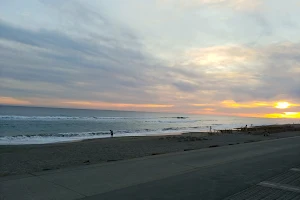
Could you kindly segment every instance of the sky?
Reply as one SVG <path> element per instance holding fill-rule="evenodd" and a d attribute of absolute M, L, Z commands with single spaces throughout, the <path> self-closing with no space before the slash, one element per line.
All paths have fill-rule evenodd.
<path fill-rule="evenodd" d="M 300 0 L 294 0 L 120 0 L 0 0 L 0 104 L 57 107 L 103 109 L 165 112 L 256 117 L 300 118 Z"/>

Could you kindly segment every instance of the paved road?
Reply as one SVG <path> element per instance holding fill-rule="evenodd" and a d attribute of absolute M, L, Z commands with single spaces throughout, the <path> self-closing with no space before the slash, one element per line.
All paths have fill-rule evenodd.
<path fill-rule="evenodd" d="M 262 184 L 258 186 L 266 189 L 271 188 L 269 180 L 283 173 L 290 172 L 291 168 L 299 169 L 300 165 L 300 137 L 290 138 L 214 148 L 156 156 L 104 164 L 91 165 L 82 167 L 37 173 L 14 177 L 4 177 L 0 179 L 0 199 L 113 199 L 223 199 L 250 187 L 254 190 L 263 192 L 263 189 L 259 190 L 257 184 Z M 300 184 L 295 177 L 293 182 L 295 191 L 290 191 L 295 197 L 300 199 L 300 193 L 297 194 Z M 294 177 L 300 172 L 294 169 L 293 174 L 287 176 Z M 292 187 L 275 189 L 285 192 Z"/>

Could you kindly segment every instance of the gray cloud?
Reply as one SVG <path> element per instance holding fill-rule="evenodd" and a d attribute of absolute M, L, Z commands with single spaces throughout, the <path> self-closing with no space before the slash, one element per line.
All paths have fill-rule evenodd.
<path fill-rule="evenodd" d="M 22 91 L 17 88 L 1 88 L 5 93 L 10 94 L 14 91 L 19 93 L 42 96 L 48 95 L 63 98 L 69 98 L 89 100 L 93 99 L 102 101 L 132 103 L 155 103 L 165 91 L 152 89 L 161 86 L 173 86 L 178 92 L 187 93 L 203 94 L 203 91 L 213 91 L 214 95 L 209 97 L 215 100 L 234 99 L 238 101 L 245 101 L 251 99 L 262 99 L 269 100 L 281 96 L 292 96 L 299 99 L 299 91 L 296 86 L 300 84 L 294 71 L 299 65 L 299 44 L 295 44 L 271 46 L 267 48 L 259 47 L 254 48 L 253 51 L 264 56 L 258 58 L 260 65 L 255 67 L 244 67 L 238 69 L 238 74 L 248 76 L 227 77 L 221 73 L 217 75 L 205 73 L 214 66 L 181 66 L 167 67 L 154 60 L 151 56 L 144 53 L 142 45 L 135 49 L 130 49 L 116 45 L 117 41 L 112 41 L 113 45 L 102 44 L 78 39 L 76 40 L 66 35 L 53 31 L 33 31 L 15 27 L 2 22 L 0 26 L 1 33 L 0 38 L 5 41 L 15 42 L 8 46 L 2 45 L 0 52 L 2 69 L 1 76 L 10 79 L 36 83 L 41 82 L 47 82 L 64 88 L 64 90 L 52 91 L 45 88 L 38 90 L 33 90 L 29 87 Z M 30 46 L 38 49 L 21 51 L 16 44 L 26 45 L 23 49 Z M 197 99 L 190 99 L 191 103 Z M 157 65 L 149 64 L 157 62 Z M 138 41 L 134 41 L 135 46 Z"/>
<path fill-rule="evenodd" d="M 285 97 L 300 101 L 299 79 L 300 53 L 300 44 L 294 43 L 260 46 L 252 47 L 243 47 L 228 49 L 218 49 L 217 54 L 226 52 L 222 56 L 228 57 L 224 66 L 212 64 L 190 64 L 186 65 L 179 63 L 173 66 L 169 66 L 147 53 L 140 38 L 130 29 L 119 24 L 113 22 L 97 12 L 80 4 L 75 3 L 72 7 L 65 10 L 55 3 L 47 4 L 51 1 L 44 1 L 47 5 L 56 9 L 70 18 L 83 23 L 71 24 L 69 28 L 77 34 L 71 35 L 63 29 L 54 30 L 46 29 L 31 30 L 12 25 L 4 21 L 0 21 L 0 83 L 1 95 L 16 97 L 34 97 L 100 101 L 119 103 L 151 103 L 174 104 L 179 108 L 188 108 L 188 104 L 197 103 L 201 101 L 207 102 L 231 99 L 238 101 L 265 100 L 271 100 Z M 266 34 L 272 30 L 268 28 L 262 18 L 258 18 L 261 22 L 261 26 L 266 26 Z M 255 59 L 246 57 L 248 52 L 255 54 Z M 217 67 L 226 67 L 223 72 Z M 231 55 L 234 62 L 230 63 Z M 92 28 L 97 26 L 97 31 Z"/>
<path fill-rule="evenodd" d="M 210 66 L 205 64 L 192 65 L 181 67 L 181 70 L 186 69 L 187 73 L 180 73 L 180 80 L 188 80 L 194 84 L 191 85 L 185 82 L 180 82 L 175 85 L 180 90 L 185 91 L 193 91 L 196 95 L 200 92 L 206 91 L 200 96 L 204 97 L 207 96 L 212 100 L 221 100 L 232 99 L 238 101 L 266 100 L 266 101 L 287 99 L 300 102 L 299 84 L 300 86 L 300 60 L 299 43 L 279 43 L 270 45 L 253 47 L 254 48 L 244 47 L 234 48 L 234 52 L 231 47 L 222 48 L 221 55 L 223 59 L 225 55 L 227 65 L 222 64 Z M 220 53 L 219 48 L 208 49 L 208 55 L 212 54 L 214 56 Z M 233 68 L 229 67 L 236 64 L 236 60 L 247 59 Z M 204 61 L 205 61 L 206 52 L 204 48 L 200 51 Z M 220 67 L 226 67 L 223 71 L 217 69 Z M 238 51 L 243 52 L 241 55 Z M 213 69 L 213 73 L 209 72 Z M 253 56 L 246 55 L 248 54 L 253 55 Z M 174 76 L 177 77 L 175 72 Z"/>
<path fill-rule="evenodd" d="M 115 102 L 139 103 L 141 97 L 145 101 L 152 101 L 154 94 L 150 94 L 144 91 L 147 87 L 157 84 L 156 77 L 150 74 L 158 68 L 149 64 L 152 60 L 143 53 L 143 48 L 138 42 L 131 32 L 121 37 L 128 37 L 127 41 L 133 41 L 128 44 L 123 44 L 118 38 L 109 40 L 103 39 L 99 41 L 99 37 L 95 40 L 89 40 L 75 39 L 69 36 L 56 31 L 44 30 L 33 31 L 13 26 L 7 23 L 0 22 L 0 39 L 2 40 L 0 53 L 1 59 L 1 66 L 4 66 L 1 71 L 1 78 L 27 82 L 33 84 L 37 84 L 41 82 L 56 84 L 48 87 L 58 86 L 66 89 L 53 92 L 48 88 L 32 89 L 30 86 L 19 91 L 18 86 L 8 86 L 9 88 L 2 86 L 3 96 L 17 90 L 18 95 L 22 96 L 30 94 L 37 96 L 47 95 L 62 98 L 70 98 L 90 100 L 97 100 Z M 107 25 L 106 29 L 111 28 Z M 19 49 L 20 45 L 24 47 Z"/>
<path fill-rule="evenodd" d="M 19 28 L 11 26 L 0 21 L 0 31 L 1 29 L 0 36 L 1 38 L 14 41 L 33 46 L 41 47 L 46 48 L 53 48 L 53 47 L 65 49 L 73 49 L 79 51 L 81 51 L 86 50 L 86 46 L 73 40 L 58 32 L 56 32 L 45 30 L 41 30 L 37 32 L 32 31 Z"/>
<path fill-rule="evenodd" d="M 183 92 L 194 92 L 200 89 L 199 88 L 197 85 L 184 81 L 177 81 L 179 82 L 174 82 L 173 85 L 178 89 Z"/>

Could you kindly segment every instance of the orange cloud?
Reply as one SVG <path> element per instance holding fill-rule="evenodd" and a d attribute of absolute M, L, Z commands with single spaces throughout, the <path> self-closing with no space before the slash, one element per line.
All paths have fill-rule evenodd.
<path fill-rule="evenodd" d="M 108 109 L 121 108 L 119 109 L 136 108 L 147 109 L 147 108 L 151 109 L 152 108 L 159 108 L 161 112 L 162 110 L 160 109 L 166 108 L 170 108 L 174 106 L 175 105 L 161 104 L 135 104 L 113 103 L 104 102 L 90 101 L 77 101 L 62 99 L 50 99 L 32 98 L 25 100 L 18 99 L 11 97 L 0 97 L 0 104 L 13 105 L 34 105 L 47 106 L 56 107 L 54 106 L 63 107 L 68 107 L 89 108 L 93 108 Z M 166 111 L 168 110 L 163 110 Z"/>
<path fill-rule="evenodd" d="M 263 110 L 265 108 L 271 109 L 270 108 L 286 109 L 288 108 L 300 106 L 300 104 L 290 103 L 284 101 L 274 102 L 257 101 L 249 102 L 237 103 L 236 101 L 232 100 L 226 100 L 219 103 L 214 104 L 214 108 L 222 107 L 234 109 L 244 108 L 249 109 L 255 108 L 259 108 L 261 109 L 261 113 L 249 113 L 245 112 L 244 113 L 242 109 L 240 114 L 232 111 L 228 112 L 218 112 L 218 109 L 207 108 L 190 112 L 190 113 L 195 114 L 206 114 L 210 115 L 231 116 L 249 117 L 266 118 L 295 118 L 300 118 L 300 112 L 294 112 L 272 113 L 264 113 Z M 211 104 L 192 104 L 193 106 L 204 107 L 208 105 L 213 105 Z"/>
<path fill-rule="evenodd" d="M 268 102 L 258 101 L 248 102 L 238 103 L 233 100 L 226 100 L 220 103 L 223 107 L 232 108 L 249 108 L 266 107 L 272 107 L 280 109 L 285 109 L 287 108 L 300 106 L 300 104 L 296 104 L 283 101 L 277 102 Z"/>
<path fill-rule="evenodd" d="M 204 111 L 211 112 L 215 111 L 215 109 L 211 108 L 206 108 L 202 110 Z"/>
<path fill-rule="evenodd" d="M 101 109 L 139 110 L 144 111 L 148 110 L 157 109 L 162 112 L 178 112 L 194 114 L 202 114 L 224 116 L 256 117 L 263 118 L 300 118 L 300 112 L 294 112 L 272 113 L 264 113 L 263 110 L 265 108 L 280 108 L 280 109 L 300 106 L 300 104 L 290 103 L 284 101 L 274 102 L 268 102 L 258 101 L 238 103 L 233 100 L 226 100 L 222 102 L 216 103 L 190 104 L 190 105 L 201 108 L 199 110 L 195 109 L 195 110 L 184 109 L 176 110 L 173 105 L 169 104 L 137 104 L 115 103 L 104 102 L 94 101 L 81 101 L 61 99 L 46 99 L 32 98 L 24 100 L 11 97 L 0 97 L 0 104 L 17 105 L 30 105 L 51 106 L 84 108 Z M 217 110 L 222 107 L 235 109 L 238 108 L 261 108 L 261 113 L 246 113 L 241 110 L 241 113 L 234 112 L 234 110 L 227 112 L 221 112 Z"/>
<path fill-rule="evenodd" d="M 275 113 L 266 114 L 260 113 L 262 114 L 252 113 L 239 113 L 229 112 L 231 113 L 225 112 L 218 112 L 214 110 L 210 111 L 210 109 L 207 110 L 203 109 L 204 110 L 200 110 L 189 112 L 191 114 L 203 114 L 207 115 L 226 116 L 233 116 L 246 117 L 265 118 L 279 118 L 300 119 L 300 112 L 293 112 Z"/>
<path fill-rule="evenodd" d="M 222 102 L 221 101 L 221 106 L 229 108 L 251 108 L 262 107 L 266 107 L 270 106 L 270 103 L 266 102 L 255 101 L 255 102 L 238 103 L 233 100 L 226 100 Z"/>
<path fill-rule="evenodd" d="M 18 99 L 11 97 L 0 97 L 0 104 L 16 105 L 30 105 L 31 103 L 29 101 Z"/>
<path fill-rule="evenodd" d="M 285 112 L 283 113 L 277 113 L 265 114 L 264 117 L 269 118 L 300 118 L 300 112 Z"/>

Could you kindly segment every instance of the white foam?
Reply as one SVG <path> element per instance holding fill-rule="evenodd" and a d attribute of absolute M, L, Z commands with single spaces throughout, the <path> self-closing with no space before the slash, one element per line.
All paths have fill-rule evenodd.
<path fill-rule="evenodd" d="M 105 138 L 110 137 L 110 133 L 102 131 L 103 132 L 76 132 L 51 134 L 39 135 L 30 135 L 10 136 L 6 136 L 0 137 L 0 145 L 12 145 L 33 144 L 45 144 L 52 143 L 67 142 L 78 141 L 88 139 Z M 165 135 L 168 134 L 177 134 L 185 132 L 198 131 L 204 131 L 208 128 L 204 127 L 193 127 L 195 128 L 189 127 L 190 128 L 184 127 L 186 128 L 168 128 L 157 130 L 151 130 L 147 129 L 130 131 L 128 130 L 119 130 L 114 132 L 114 137 L 137 136 Z"/>
<path fill-rule="evenodd" d="M 11 115 L 0 115 L 0 120 L 37 120 L 46 121 L 67 120 L 80 120 L 87 121 L 85 120 L 91 121 L 89 120 L 96 121 L 113 121 L 136 120 L 145 122 L 149 122 L 174 123 L 187 122 L 191 122 L 191 123 L 199 121 L 200 120 L 192 120 L 188 118 L 167 117 L 158 117 L 160 118 L 154 117 L 107 117 L 87 116 L 31 116 Z"/>
<path fill-rule="evenodd" d="M 101 136 L 97 135 L 99 136 L 80 137 L 57 137 L 53 136 L 49 137 L 37 136 L 25 137 L 27 136 L 9 137 L 10 136 L 0 138 L 0 145 L 15 145 L 34 144 L 43 144 L 54 143 L 65 142 L 78 141 L 86 139 L 94 139 L 99 138 L 103 138 L 106 136 Z"/>
<path fill-rule="evenodd" d="M 64 142 L 68 142 L 89 139 L 101 138 L 110 137 L 109 131 L 102 131 L 98 132 L 72 132 L 66 133 L 44 134 L 23 135 L 17 136 L 6 136 L 0 137 L 0 145 L 10 145 L 33 144 L 42 144 Z M 115 137 L 134 136 L 147 136 L 156 135 L 177 134 L 187 132 L 205 131 L 209 131 L 210 124 L 204 125 L 200 126 L 188 127 L 172 127 L 160 129 L 152 130 L 148 129 L 134 130 L 117 130 L 114 135 Z M 230 129 L 238 127 L 241 127 L 241 124 L 212 124 L 212 129 Z"/>
<path fill-rule="evenodd" d="M 136 118 L 118 117 L 96 117 L 92 116 L 88 117 L 72 116 L 27 116 L 9 115 L 0 115 L 0 119 L 3 120 L 40 120 L 44 121 L 59 120 L 121 120 L 134 119 L 138 119 L 140 118 Z"/>

